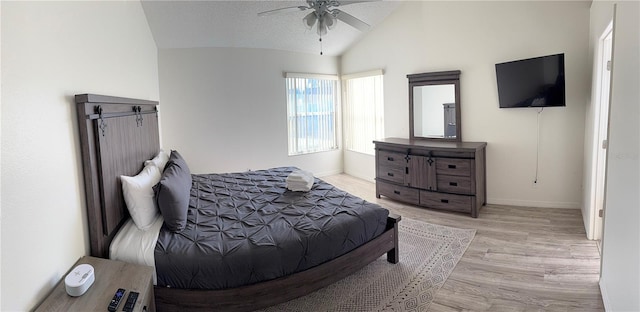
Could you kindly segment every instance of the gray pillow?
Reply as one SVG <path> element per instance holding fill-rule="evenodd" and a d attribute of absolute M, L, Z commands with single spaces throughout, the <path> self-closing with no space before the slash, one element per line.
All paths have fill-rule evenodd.
<path fill-rule="evenodd" d="M 155 198 L 159 209 L 164 218 L 164 222 L 171 231 L 177 233 L 181 232 L 186 227 L 187 215 L 187 211 L 189 206 L 190 192 L 192 181 L 189 169 L 185 161 L 177 151 L 172 151 L 169 160 L 164 169 L 160 182 L 154 188 Z"/>

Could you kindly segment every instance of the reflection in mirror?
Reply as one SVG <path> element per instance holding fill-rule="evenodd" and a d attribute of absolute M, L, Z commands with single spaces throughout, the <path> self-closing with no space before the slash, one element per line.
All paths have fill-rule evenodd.
<path fill-rule="evenodd" d="M 460 71 L 448 71 L 444 72 L 437 72 L 407 75 L 409 82 L 410 139 L 431 139 L 455 141 L 461 141 L 460 132 L 461 127 L 460 120 L 460 84 L 459 79 Z"/>
<path fill-rule="evenodd" d="M 414 107 L 414 136 L 423 137 L 446 138 L 456 138 L 455 93 L 455 84 L 445 84 L 443 85 L 432 85 L 418 86 L 414 87 L 413 95 Z"/>

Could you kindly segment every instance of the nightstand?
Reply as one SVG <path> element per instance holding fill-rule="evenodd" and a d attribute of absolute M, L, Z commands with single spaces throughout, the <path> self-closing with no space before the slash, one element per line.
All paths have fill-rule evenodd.
<path fill-rule="evenodd" d="M 131 290 L 140 293 L 134 307 L 134 311 L 155 311 L 155 304 L 153 287 L 153 267 L 139 265 L 106 259 L 85 256 L 78 260 L 72 267 L 67 274 L 77 265 L 86 263 L 92 265 L 95 271 L 95 281 L 83 295 L 78 297 L 72 297 L 66 293 L 64 282 L 65 274 L 53 290 L 34 311 L 106 311 L 111 300 L 118 288 L 125 288 L 126 292 L 116 311 L 121 311 Z"/>

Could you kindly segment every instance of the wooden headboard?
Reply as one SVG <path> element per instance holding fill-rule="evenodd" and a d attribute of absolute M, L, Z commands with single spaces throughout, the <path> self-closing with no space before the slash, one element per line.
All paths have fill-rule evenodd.
<path fill-rule="evenodd" d="M 109 246 L 118 230 L 129 216 L 123 197 L 120 179 L 121 175 L 134 176 L 143 168 L 144 161 L 153 158 L 160 149 L 157 110 L 158 102 L 126 98 L 89 94 L 81 94 L 75 96 L 80 137 L 91 251 L 91 256 L 108 258 Z"/>

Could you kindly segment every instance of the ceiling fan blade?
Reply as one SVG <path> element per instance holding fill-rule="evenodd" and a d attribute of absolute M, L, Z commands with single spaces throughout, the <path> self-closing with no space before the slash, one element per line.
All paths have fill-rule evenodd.
<path fill-rule="evenodd" d="M 353 16 L 352 15 L 340 10 L 336 9 L 333 9 L 334 13 L 336 13 L 336 18 L 341 21 L 352 26 L 353 27 L 361 31 L 366 31 L 371 27 L 368 24 Z"/>
<path fill-rule="evenodd" d="M 309 9 L 309 7 L 303 6 L 295 6 L 293 7 L 288 7 L 271 10 L 258 13 L 257 15 L 260 16 L 265 16 L 283 13 L 297 12 L 302 11 Z"/>
<path fill-rule="evenodd" d="M 344 6 L 356 3 L 369 2 L 378 2 L 383 0 L 345 0 L 343 1 L 339 1 L 340 5 L 340 6 Z"/>

